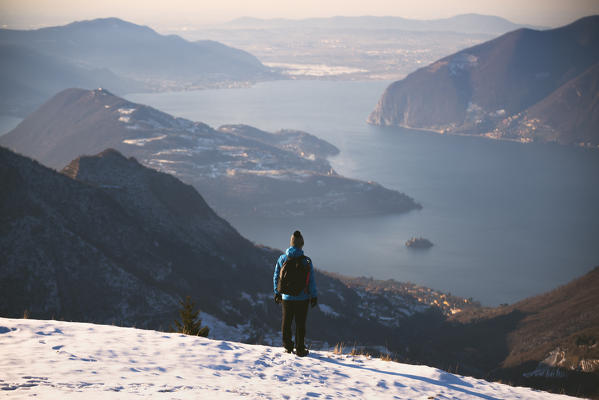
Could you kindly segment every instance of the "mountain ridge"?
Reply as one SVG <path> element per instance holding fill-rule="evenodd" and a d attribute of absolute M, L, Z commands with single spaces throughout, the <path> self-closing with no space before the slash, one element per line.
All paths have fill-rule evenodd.
<path fill-rule="evenodd" d="M 502 125 L 519 118 L 520 114 L 549 96 L 570 80 L 583 74 L 599 61 L 599 21 L 599 16 L 590 16 L 563 27 L 545 31 L 520 29 L 479 45 L 463 50 L 416 71 L 404 79 L 393 83 L 386 89 L 377 106 L 368 119 L 370 124 L 428 129 L 446 133 L 460 133 L 482 135 L 498 139 L 511 139 L 523 141 L 553 141 L 553 137 L 546 137 L 532 129 L 526 132 L 503 130 Z M 599 144 L 599 138 L 593 136 L 594 129 L 574 135 L 570 132 L 560 132 L 560 138 L 555 140 L 572 144 L 586 141 L 592 135 L 592 146 Z M 561 111 L 567 117 L 566 111 Z"/>
<path fill-rule="evenodd" d="M 358 16 L 339 16 L 316 18 L 291 19 L 281 18 L 264 19 L 249 17 L 241 17 L 223 24 L 230 27 L 253 28 L 295 26 L 325 27 L 331 29 L 349 28 L 374 29 L 395 29 L 425 31 L 453 31 L 467 33 L 504 33 L 522 27 L 527 27 L 540 29 L 542 28 L 530 25 L 517 24 L 498 16 L 471 13 L 444 18 L 432 19 L 414 19 L 395 16 L 372 16 L 368 15 Z"/>
<path fill-rule="evenodd" d="M 162 35 L 149 27 L 135 24 L 116 18 L 103 18 L 93 20 L 77 21 L 66 25 L 41 28 L 34 30 L 20 30 L 0 29 L 0 86 L 3 90 L 3 100 L 0 104 L 2 113 L 22 115 L 33 110 L 58 91 L 70 87 L 110 87 L 121 93 L 151 91 L 194 89 L 213 87 L 246 86 L 252 82 L 276 78 L 277 74 L 273 72 L 250 53 L 212 41 L 190 42 L 176 35 Z M 15 81 L 28 88 L 26 92 L 11 85 Z M 37 60 L 31 60 L 34 53 Z M 15 47 L 19 57 L 15 57 Z"/>
<path fill-rule="evenodd" d="M 244 61 L 252 73 L 267 73 L 268 69 L 249 53 L 213 41 L 189 42 L 177 35 L 161 35 L 150 27 L 139 25 L 116 18 L 101 18 L 91 20 L 77 21 L 66 25 L 42 28 L 35 30 L 14 30 L 0 29 L 0 41 L 28 46 L 42 53 L 49 53 L 110 69 L 118 73 L 153 76 L 168 77 L 173 73 L 172 79 L 176 79 L 176 74 L 192 77 L 189 73 L 195 70 L 192 74 L 207 73 L 215 73 L 224 75 L 235 72 L 233 60 Z M 211 58 L 218 55 L 228 62 L 217 66 Z M 171 56 L 185 54 L 185 63 L 179 62 L 178 57 Z M 228 54 L 218 52 L 225 49 L 229 50 Z"/>
<path fill-rule="evenodd" d="M 375 183 L 356 180 L 338 175 L 332 168 L 326 157 L 339 151 L 333 146 L 307 133 L 289 130 L 271 133 L 242 125 L 224 126 L 216 130 L 203 123 L 175 117 L 150 107 L 115 96 L 105 89 L 88 90 L 80 89 L 69 89 L 59 93 L 26 118 L 12 131 L 0 137 L 0 143 L 54 168 L 61 169 L 73 159 L 83 154 L 96 154 L 107 148 L 113 148 L 129 156 L 134 156 L 144 165 L 175 175 L 199 189 L 220 215 L 259 215 L 272 218 L 288 216 L 291 210 L 298 215 L 357 215 L 399 213 L 417 209 L 422 207 L 408 196 Z"/>

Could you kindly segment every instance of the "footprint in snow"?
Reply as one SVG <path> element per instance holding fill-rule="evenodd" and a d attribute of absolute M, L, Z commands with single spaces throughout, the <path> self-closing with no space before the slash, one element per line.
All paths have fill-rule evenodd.
<path fill-rule="evenodd" d="M 72 354 L 69 356 L 69 360 L 77 361 L 92 362 L 97 362 L 97 360 L 92 358 L 89 358 L 79 357 L 73 354 Z"/>
<path fill-rule="evenodd" d="M 158 390 L 158 392 L 174 392 L 182 388 L 182 386 L 173 386 L 175 387 L 168 388 L 168 387 L 161 389 Z"/>
<path fill-rule="evenodd" d="M 54 334 L 63 334 L 63 333 L 60 329 L 56 328 L 54 330 L 50 332 L 46 332 L 40 331 L 36 332 L 37 335 L 48 336 L 50 336 Z"/>
<path fill-rule="evenodd" d="M 206 367 L 214 370 L 218 370 L 227 371 L 232 369 L 231 367 L 224 365 L 210 365 Z"/>
<path fill-rule="evenodd" d="M 232 347 L 227 343 L 223 341 L 217 347 L 222 350 L 233 350 L 233 347 Z"/>
<path fill-rule="evenodd" d="M 266 362 L 261 360 L 258 360 L 253 363 L 256 365 L 260 365 L 264 367 L 271 367 L 271 365 Z"/>
<path fill-rule="evenodd" d="M 336 370 L 334 372 L 333 370 L 333 374 L 340 376 L 344 378 L 349 378 L 350 376 L 346 374 Z"/>
<path fill-rule="evenodd" d="M 388 389 L 388 388 L 387 384 L 385 380 L 381 380 L 377 383 L 377 387 L 383 388 L 384 389 Z"/>

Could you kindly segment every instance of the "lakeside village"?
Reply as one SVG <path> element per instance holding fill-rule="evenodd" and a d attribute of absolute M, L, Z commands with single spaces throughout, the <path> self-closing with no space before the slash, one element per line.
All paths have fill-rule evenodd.
<path fill-rule="evenodd" d="M 347 286 L 362 290 L 367 293 L 378 294 L 384 293 L 388 295 L 387 298 L 392 299 L 396 297 L 401 297 L 403 301 L 411 298 L 413 302 L 412 307 L 435 307 L 440 309 L 444 315 L 453 315 L 466 310 L 478 309 L 482 307 L 479 302 L 470 298 L 465 298 L 453 295 L 450 293 L 445 293 L 409 282 L 400 282 L 393 280 L 376 280 L 371 277 L 348 278 L 344 277 L 342 280 Z"/>

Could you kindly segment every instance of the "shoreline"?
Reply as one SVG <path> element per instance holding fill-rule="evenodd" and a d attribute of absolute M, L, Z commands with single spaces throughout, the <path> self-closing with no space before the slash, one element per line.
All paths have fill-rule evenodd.
<path fill-rule="evenodd" d="M 556 141 L 538 141 L 528 138 L 520 138 L 520 139 L 496 137 L 490 132 L 482 134 L 471 134 L 455 132 L 444 132 L 446 131 L 432 128 L 422 128 L 409 126 L 404 124 L 394 125 L 383 125 L 370 122 L 367 117 L 366 122 L 369 125 L 382 128 L 400 128 L 431 133 L 441 135 L 476 138 L 491 140 L 502 142 L 510 142 L 522 144 L 553 144 L 565 147 L 571 147 L 588 149 L 593 150 L 599 150 L 599 144 L 595 146 L 589 144 L 579 143 L 563 144 Z"/>

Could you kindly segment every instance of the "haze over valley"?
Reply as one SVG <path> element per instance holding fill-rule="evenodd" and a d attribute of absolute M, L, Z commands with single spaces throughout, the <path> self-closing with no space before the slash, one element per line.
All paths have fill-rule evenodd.
<path fill-rule="evenodd" d="M 243 49 L 256 55 L 263 63 L 278 70 L 285 76 L 295 79 L 327 79 L 356 80 L 375 79 L 379 80 L 403 78 L 407 74 L 444 56 L 490 39 L 498 35 L 524 26 L 497 17 L 472 14 L 428 21 L 391 17 L 341 17 L 302 19 L 303 20 L 242 18 L 211 27 L 200 27 L 177 33 L 190 39 L 209 38 Z"/>

